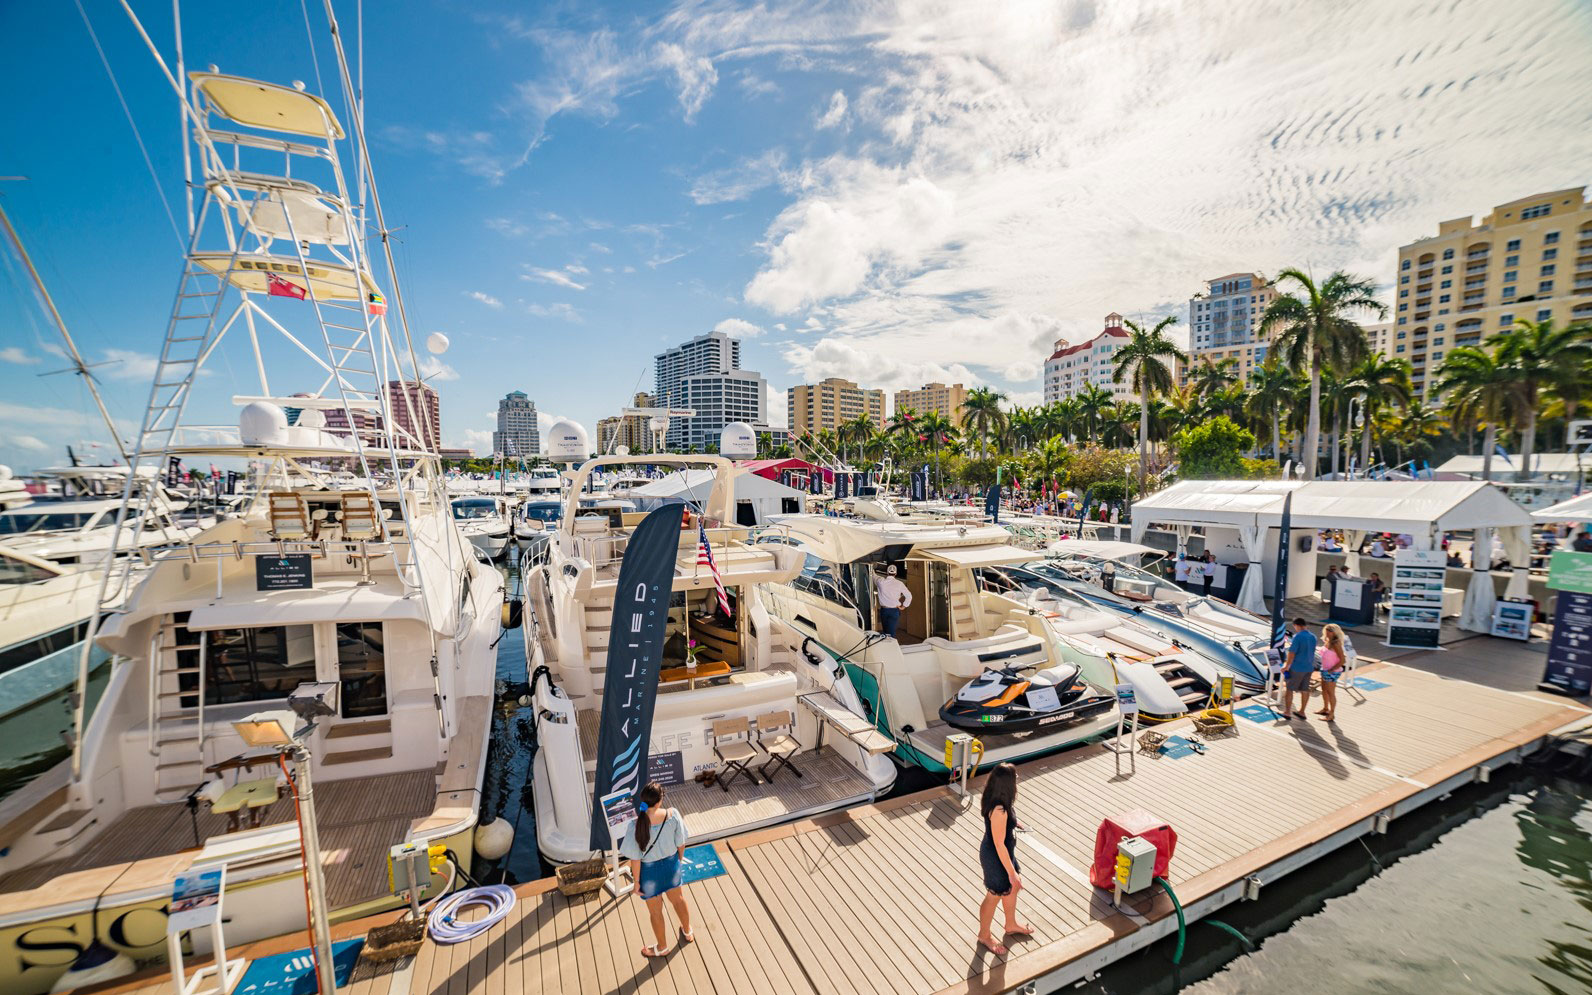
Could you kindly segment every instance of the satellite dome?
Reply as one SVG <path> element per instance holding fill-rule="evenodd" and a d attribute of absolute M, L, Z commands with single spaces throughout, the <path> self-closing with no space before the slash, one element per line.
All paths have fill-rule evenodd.
<path fill-rule="evenodd" d="M 547 434 L 547 453 L 550 460 L 561 462 L 575 462 L 585 460 L 590 452 L 585 431 L 578 423 L 567 419 L 561 419 L 550 428 Z"/>
<path fill-rule="evenodd" d="M 719 450 L 721 455 L 734 458 L 748 458 L 755 457 L 757 450 L 757 442 L 755 434 L 750 425 L 738 421 L 728 423 L 722 431 Z"/>
<path fill-rule="evenodd" d="M 288 425 L 286 413 L 280 406 L 265 401 L 255 401 L 245 405 L 239 416 L 240 440 L 244 445 L 257 446 L 266 446 L 279 444 L 285 439 Z"/>
<path fill-rule="evenodd" d="M 450 345 L 450 340 L 446 335 L 440 332 L 433 332 L 428 335 L 426 341 L 426 347 L 431 354 L 436 355 L 441 355 L 446 352 Z"/>

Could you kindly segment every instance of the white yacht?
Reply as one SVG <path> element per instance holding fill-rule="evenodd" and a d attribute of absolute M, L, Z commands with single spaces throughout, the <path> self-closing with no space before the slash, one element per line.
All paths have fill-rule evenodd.
<path fill-rule="evenodd" d="M 135 510 L 147 520 L 126 520 L 118 530 L 117 521 L 128 476 L 126 467 L 73 467 L 40 471 L 40 477 L 59 481 L 59 487 L 0 513 L 0 545 L 12 551 L 62 564 L 101 564 L 114 545 L 121 556 L 191 537 L 198 527 L 178 519 L 189 503 L 157 480 L 152 467 L 139 474 L 133 489 L 150 497 Z"/>
<path fill-rule="evenodd" d="M 980 570 L 1030 560 L 1035 554 L 1009 545 L 1010 535 L 998 525 L 894 522 L 802 515 L 776 518 L 776 526 L 759 536 L 759 548 L 782 544 L 796 546 L 804 555 L 801 573 L 782 583 L 771 584 L 767 593 L 770 612 L 802 638 L 811 640 L 843 662 L 875 728 L 895 742 L 898 759 L 937 772 L 947 772 L 945 740 L 959 729 L 946 718 L 963 691 L 994 673 L 1056 675 L 1064 665 L 1086 664 L 1072 677 L 1084 706 L 1058 708 L 1020 731 L 993 731 L 980 735 L 984 764 L 1026 759 L 1099 737 L 1116 724 L 1110 667 L 1104 660 L 1071 660 L 1063 654 L 1043 619 L 1025 603 L 980 584 Z M 895 640 L 878 631 L 877 576 L 892 564 L 911 594 L 911 604 L 902 611 Z"/>
<path fill-rule="evenodd" d="M 504 555 L 511 537 L 510 513 L 507 498 L 501 495 L 480 494 L 475 496 L 453 498 L 451 505 L 453 517 L 460 531 L 473 546 L 491 559 L 499 559 Z"/>
<path fill-rule="evenodd" d="M 358 157 L 374 219 L 354 206 L 338 150 L 348 137 L 327 101 L 300 88 L 209 71 L 186 77 L 197 198 L 193 237 L 163 345 L 144 344 L 161 356 L 135 445 L 132 474 L 210 459 L 246 474 L 250 498 L 239 514 L 188 536 L 164 533 L 160 487 L 129 487 L 123 515 L 134 535 L 113 534 L 111 553 L 140 549 L 105 572 L 90 620 L 106 615 L 79 657 L 71 757 L 0 803 L 0 909 L 12 956 L 0 958 L 0 992 L 43 994 L 94 939 L 138 960 L 162 959 L 172 878 L 193 866 L 226 864 L 228 942 L 235 944 L 304 928 L 304 873 L 293 791 L 300 782 L 274 751 L 248 747 L 249 717 L 286 710 L 289 695 L 307 685 L 327 708 L 301 736 L 311 758 L 327 904 L 334 922 L 393 907 L 385 856 L 398 843 L 440 844 L 470 861 L 493 699 L 496 650 L 506 615 L 501 575 L 460 537 L 435 452 L 398 423 L 388 379 L 416 378 L 414 343 L 402 320 L 392 327 L 365 246 L 365 231 L 385 229 L 369 161 Z M 102 699 L 87 722 L 83 704 L 91 647 L 114 656 Z M 222 365 L 259 375 L 254 394 L 232 395 L 232 375 L 205 376 Z M 46 957 L 17 937 L 71 936 Z M 229 409 L 238 412 L 223 424 L 195 424 L 199 416 Z M 382 279 L 396 299 L 400 291 L 390 256 Z M 342 433 L 329 430 L 329 412 L 341 416 Z"/>
<path fill-rule="evenodd" d="M 582 508 L 579 495 L 595 470 L 646 463 L 674 468 L 707 467 L 716 477 L 702 506 L 684 506 L 659 688 L 651 733 L 649 774 L 673 786 L 668 800 L 683 813 L 693 840 L 716 838 L 870 800 L 891 788 L 897 771 L 886 755 L 894 744 L 871 727 L 847 667 L 769 607 L 769 586 L 791 582 L 802 571 L 803 553 L 789 545 L 751 545 L 748 528 L 732 526 L 736 467 L 722 456 L 601 456 L 577 470 L 545 562 L 527 573 L 527 595 L 535 625 L 526 642 L 537 717 L 533 789 L 538 840 L 544 857 L 558 863 L 587 859 L 595 762 L 607 666 L 607 647 L 617 584 L 630 532 L 646 516 L 616 508 Z M 799 747 L 790 762 L 803 777 L 775 769 L 774 777 L 739 776 L 729 786 L 696 783 L 700 776 L 721 769 L 714 747 L 727 722 L 755 742 L 788 727 Z M 731 609 L 728 618 L 718 604 L 711 570 L 698 564 L 699 524 L 705 528 Z"/>
<path fill-rule="evenodd" d="M 15 477 L 10 467 L 0 464 L 0 512 L 32 502 L 34 495 L 28 488 L 24 481 Z"/>

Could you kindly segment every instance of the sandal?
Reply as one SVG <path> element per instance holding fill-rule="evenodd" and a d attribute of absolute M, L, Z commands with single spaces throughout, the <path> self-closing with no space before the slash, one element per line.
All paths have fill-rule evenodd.
<path fill-rule="evenodd" d="M 690 944 L 695 942 L 694 939 L 693 931 L 683 929 L 679 931 L 681 936 L 686 944 Z"/>
<path fill-rule="evenodd" d="M 700 781 L 703 787 L 708 788 L 714 786 L 717 780 L 717 772 L 713 771 L 704 771 Z"/>
<path fill-rule="evenodd" d="M 641 949 L 641 953 L 644 958 L 654 959 L 666 956 L 669 952 L 668 947 L 661 950 L 654 946 L 648 946 Z"/>

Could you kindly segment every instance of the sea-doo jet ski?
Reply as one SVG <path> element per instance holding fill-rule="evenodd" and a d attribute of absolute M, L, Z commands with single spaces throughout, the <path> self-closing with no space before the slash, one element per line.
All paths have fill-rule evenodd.
<path fill-rule="evenodd" d="M 1095 693 L 1080 676 L 1081 668 L 1074 663 L 1064 663 L 1022 676 L 1025 667 L 989 668 L 961 688 L 940 709 L 940 718 L 952 727 L 987 732 L 1021 732 L 1093 716 L 1113 707 L 1114 697 Z"/>

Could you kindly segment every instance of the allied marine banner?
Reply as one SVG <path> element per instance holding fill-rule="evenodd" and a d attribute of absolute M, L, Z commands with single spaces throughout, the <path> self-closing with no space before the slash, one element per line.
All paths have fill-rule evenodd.
<path fill-rule="evenodd" d="M 1291 517 L 1291 503 L 1292 491 L 1286 494 L 1279 528 L 1278 553 L 1276 557 L 1271 628 L 1273 645 L 1282 645 L 1286 635 L 1285 605 L 1290 547 Z"/>
<path fill-rule="evenodd" d="M 612 843 L 601 800 L 616 791 L 638 792 L 648 769 L 648 740 L 652 723 L 668 616 L 668 606 L 680 543 L 680 513 L 676 506 L 666 505 L 650 513 L 634 530 L 625 551 L 616 591 L 608 644 L 607 673 L 600 721 L 589 844 L 593 851 L 608 850 Z"/>

